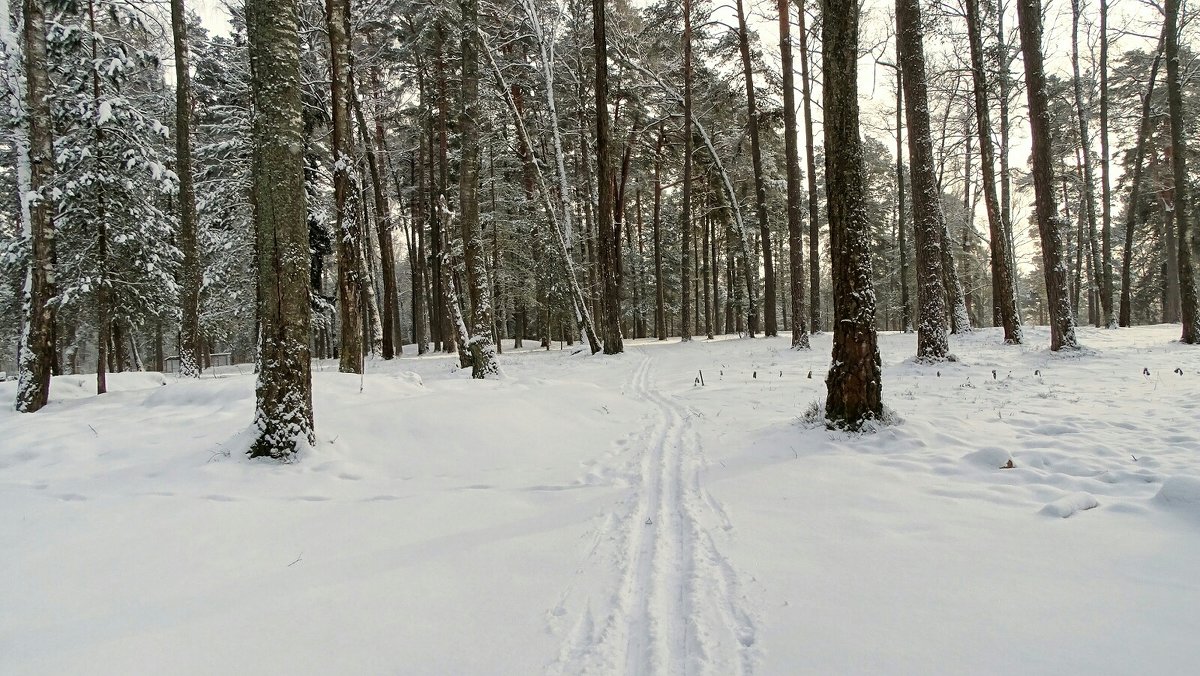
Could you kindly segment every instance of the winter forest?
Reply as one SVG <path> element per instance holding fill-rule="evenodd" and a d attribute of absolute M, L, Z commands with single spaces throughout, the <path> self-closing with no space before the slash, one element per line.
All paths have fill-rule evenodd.
<path fill-rule="evenodd" d="M 0 543 L 0 673 L 800 674 L 864 673 L 1188 673 L 1200 658 L 1200 422 L 1200 69 L 1197 8 L 1175 0 L 0 0 L 0 399 Z"/>

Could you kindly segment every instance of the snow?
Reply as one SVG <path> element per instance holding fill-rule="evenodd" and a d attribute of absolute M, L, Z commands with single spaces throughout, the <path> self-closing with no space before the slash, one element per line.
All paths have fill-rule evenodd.
<path fill-rule="evenodd" d="M 226 454 L 251 422 L 255 379 L 248 366 L 222 368 L 192 382 L 152 373 L 109 374 L 109 394 L 94 397 L 94 376 L 55 377 L 49 406 L 35 415 L 0 411 L 0 600 L 0 673 L 361 673 L 472 674 L 1189 673 L 1200 656 L 1200 582 L 1195 573 L 1200 558 L 1200 358 L 1171 325 L 1109 331 L 1078 329 L 1087 351 L 1067 359 L 1049 352 L 1047 328 L 1026 328 L 1026 346 L 1003 346 L 999 328 L 950 337 L 959 362 L 914 363 L 915 335 L 881 334 L 884 400 L 901 421 L 860 437 L 804 425 L 799 416 L 823 395 L 831 335 L 812 335 L 813 351 L 790 351 L 790 338 L 680 342 L 628 341 L 626 355 L 588 357 L 586 349 L 504 351 L 502 380 L 472 381 L 451 354 L 369 361 L 364 379 L 322 361 L 313 373 L 317 445 L 289 465 Z M 0 384 L 0 397 L 12 400 L 12 382 Z"/>

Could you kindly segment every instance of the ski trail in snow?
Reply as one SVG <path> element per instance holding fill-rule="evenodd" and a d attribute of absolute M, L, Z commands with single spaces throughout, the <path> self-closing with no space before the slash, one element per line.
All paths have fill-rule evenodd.
<path fill-rule="evenodd" d="M 719 504 L 699 486 L 699 471 L 702 461 L 702 448 L 689 411 L 671 397 L 659 393 L 652 380 L 653 359 L 644 354 L 626 391 L 651 405 L 648 424 L 632 441 L 640 454 L 640 474 L 635 483 L 635 505 L 620 521 L 607 520 L 604 530 L 616 528 L 619 532 L 609 538 L 617 549 L 612 559 L 621 567 L 618 590 L 598 632 L 592 612 L 596 604 L 590 597 L 553 670 L 559 673 L 684 674 L 751 674 L 756 631 L 750 616 L 743 608 L 735 570 L 719 551 L 708 528 L 730 529 L 729 521 Z"/>

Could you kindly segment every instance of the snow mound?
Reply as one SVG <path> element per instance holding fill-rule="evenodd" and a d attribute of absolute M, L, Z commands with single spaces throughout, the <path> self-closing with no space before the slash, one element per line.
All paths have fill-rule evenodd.
<path fill-rule="evenodd" d="M 1094 496 L 1085 492 L 1078 492 L 1063 497 L 1044 506 L 1039 513 L 1043 515 L 1064 518 L 1068 518 L 1080 511 L 1085 511 L 1098 507 L 1099 503 Z"/>
<path fill-rule="evenodd" d="M 995 469 L 1004 468 L 1013 459 L 1011 454 L 1008 450 L 998 447 L 992 446 L 990 447 L 985 447 L 964 455 L 962 459 L 968 463 L 984 468 L 991 469 Z"/>
<path fill-rule="evenodd" d="M 1175 475 L 1166 479 L 1155 497 L 1156 501 L 1165 506 L 1188 511 L 1200 516 L 1200 477 L 1181 475 Z"/>

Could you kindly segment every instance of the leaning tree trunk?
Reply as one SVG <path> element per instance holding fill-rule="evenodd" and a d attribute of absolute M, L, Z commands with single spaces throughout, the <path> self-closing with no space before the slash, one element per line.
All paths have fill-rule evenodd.
<path fill-rule="evenodd" d="M 47 188 L 53 179 L 54 161 L 50 99 L 51 87 L 48 70 L 45 10 L 43 0 L 23 0 L 24 101 L 13 101 L 15 107 L 24 106 L 24 129 L 27 134 L 27 147 L 18 140 L 18 188 L 32 198 L 20 200 L 23 232 L 29 239 L 31 249 L 23 296 L 24 312 L 18 363 L 18 380 L 15 407 L 19 412 L 35 412 L 47 404 L 54 353 L 54 333 L 55 313 L 50 301 L 54 296 L 55 227 L 52 217 L 53 208 Z M 6 1 L 0 18 L 3 22 L 4 47 L 8 54 L 11 78 L 17 85 L 13 90 L 14 97 L 20 98 L 20 77 L 12 66 L 16 59 L 17 41 L 10 33 L 8 8 Z"/>
<path fill-rule="evenodd" d="M 792 317 L 792 347 L 798 349 L 808 349 L 810 345 L 805 323 L 806 312 L 805 305 L 804 253 L 802 240 L 803 228 L 801 209 L 801 181 L 799 164 L 792 50 L 790 31 L 790 14 L 788 0 L 778 0 L 781 65 L 783 73 L 783 86 L 788 229 L 789 271 Z M 766 296 L 767 310 L 766 335 L 772 335 L 773 315 L 773 292 Z M 765 217 L 760 217 L 763 228 L 763 236 L 769 240 L 769 232 L 765 226 Z M 765 201 L 765 194 L 760 186 L 760 200 Z M 764 248 L 764 256 L 769 259 L 769 249 Z M 771 277 L 768 275 L 767 284 L 771 289 Z"/>
<path fill-rule="evenodd" d="M 985 206 L 988 215 L 994 300 L 1004 332 L 1004 341 L 1008 344 L 1019 344 L 1022 340 L 1020 319 L 1016 304 L 1014 276 L 1015 272 L 1009 264 L 1011 256 L 1002 218 L 1001 208 L 996 189 L 995 164 L 995 154 L 987 93 L 988 89 L 982 40 L 982 17 L 979 10 L 979 0 L 966 0 L 966 14 L 974 88 L 974 98 Z"/>
<path fill-rule="evenodd" d="M 748 126 L 751 144 L 751 157 L 754 176 L 756 209 L 760 234 L 762 242 L 764 279 L 765 284 L 763 306 L 763 331 L 765 336 L 772 337 L 778 335 L 774 265 L 772 254 L 772 246 L 767 207 L 765 180 L 761 152 L 758 113 L 753 78 L 753 72 L 743 0 L 735 0 L 739 28 L 737 32 L 743 67 L 746 93 Z M 790 48 L 788 44 L 788 54 L 782 68 L 785 80 L 784 92 L 786 99 L 794 99 L 794 92 L 790 89 L 792 78 Z M 792 125 L 788 140 L 794 143 L 795 125 L 795 111 L 785 102 L 785 120 L 790 110 Z M 789 219 L 793 200 L 789 191 Z M 786 9 L 786 0 L 781 6 Z M 690 32 L 690 19 L 687 26 Z M 794 205 L 799 208 L 797 200 Z"/>
<path fill-rule="evenodd" d="M 1165 0 L 1165 19 L 1168 104 L 1171 123 L 1172 166 L 1174 181 L 1174 216 L 1176 221 L 1180 295 L 1181 343 L 1190 344 L 1200 343 L 1200 301 L 1198 297 L 1189 231 L 1192 225 L 1189 200 L 1190 194 L 1186 162 L 1185 123 L 1180 66 L 1179 43 L 1179 15 L 1181 0 Z"/>
<path fill-rule="evenodd" d="M 181 310 L 181 320 L 179 344 L 179 374 L 183 377 L 200 377 L 197 346 L 199 331 L 200 263 L 197 248 L 197 228 L 196 201 L 191 162 L 190 116 L 191 107 L 189 60 L 187 40 L 187 24 L 182 0 L 171 0 L 171 11 L 176 81 L 176 128 L 175 132 L 176 162 L 175 168 L 179 183 L 179 228 L 178 245 L 182 254 L 179 295 Z"/>
<path fill-rule="evenodd" d="M 350 131 L 350 82 L 348 0 L 326 0 L 326 20 L 330 43 L 333 172 L 334 180 L 336 250 L 337 254 L 340 333 L 340 357 L 339 368 L 341 372 L 362 373 L 364 352 L 363 325 L 361 302 L 363 280 L 360 273 L 360 250 L 363 245 L 361 231 L 353 209 L 348 205 L 351 182 L 350 172 L 353 165 L 353 143 Z"/>
<path fill-rule="evenodd" d="M 297 0 L 246 0 L 246 19 L 251 71 L 251 88 L 254 110 L 252 191 L 257 242 L 260 328 L 259 343 L 260 366 L 256 388 L 255 439 L 250 448 L 249 455 L 288 459 L 304 446 L 314 444 L 309 343 L 310 339 L 309 246 L 302 161 L 303 135 L 299 47 L 299 4 Z"/>
<path fill-rule="evenodd" d="M 868 242 L 869 222 L 866 206 L 865 171 L 859 125 L 857 64 L 859 7 L 857 0 L 822 0 L 823 16 L 822 29 L 825 81 L 823 92 L 827 207 L 830 230 L 834 309 L 833 360 L 827 378 L 826 422 L 829 426 L 857 430 L 868 421 L 882 417 L 881 368 L 875 325 L 875 307 Z"/>
<path fill-rule="evenodd" d="M 912 186 L 912 202 L 916 251 L 918 304 L 919 308 L 917 360 L 932 361 L 946 359 L 949 351 L 946 323 L 946 301 L 943 265 L 944 256 L 941 232 L 946 228 L 936 179 L 931 138 L 925 61 L 923 47 L 923 30 L 918 0 L 896 0 L 897 37 L 908 130 L 908 140 Z"/>
<path fill-rule="evenodd" d="M 1072 311 L 1062 236 L 1063 223 L 1059 220 L 1055 198 L 1051 125 L 1042 52 L 1041 0 L 1018 0 L 1017 5 L 1020 36 L 1024 58 L 1032 147 L 1031 160 L 1035 194 L 1035 209 L 1042 247 L 1043 263 L 1046 282 L 1051 338 L 1051 350 L 1074 349 L 1079 347 L 1075 333 L 1075 317 Z"/>
<path fill-rule="evenodd" d="M 1124 327 L 1131 327 L 1132 281 L 1132 263 L 1134 232 L 1136 228 L 1137 208 L 1147 142 L 1151 132 L 1151 122 L 1152 102 L 1156 78 L 1161 63 L 1166 36 L 1164 25 L 1150 70 L 1146 92 L 1143 98 L 1139 129 L 1134 151 L 1133 172 L 1129 197 L 1126 204 L 1126 226 L 1121 279 L 1121 293 L 1119 326 Z"/>
<path fill-rule="evenodd" d="M 597 135 L 597 179 L 598 191 L 597 236 L 600 252 L 600 263 L 604 319 L 602 323 L 604 354 L 623 353 L 623 344 L 620 325 L 620 294 L 619 277 L 620 255 L 617 239 L 613 232 L 613 197 L 612 168 L 610 156 L 610 123 L 608 107 L 608 66 L 605 11 L 605 0 L 593 0 L 593 22 L 595 67 L 595 96 Z"/>

